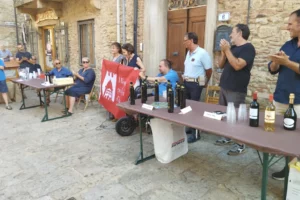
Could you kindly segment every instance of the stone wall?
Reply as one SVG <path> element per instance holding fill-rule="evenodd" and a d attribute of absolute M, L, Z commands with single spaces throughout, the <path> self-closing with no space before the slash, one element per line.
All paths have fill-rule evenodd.
<path fill-rule="evenodd" d="M 277 76 L 269 75 L 267 67 L 268 60 L 267 56 L 278 51 L 283 44 L 289 39 L 289 32 L 286 30 L 289 14 L 295 10 L 300 8 L 300 0 L 294 0 L 283 1 L 279 0 L 251 0 L 250 16 L 249 25 L 251 33 L 249 41 L 256 47 L 256 56 L 253 68 L 251 72 L 251 80 L 248 89 L 248 97 L 251 96 L 251 93 L 256 90 L 259 92 L 259 98 L 266 100 L 269 94 L 274 92 L 277 79 Z M 248 0 L 218 0 L 218 13 L 223 12 L 230 12 L 231 18 L 229 22 L 224 24 L 234 25 L 238 23 L 247 23 L 247 18 Z M 214 82 L 215 84 L 219 82 L 220 75 L 215 70 L 213 83 Z M 218 58 L 219 53 L 215 53 L 215 62 Z M 223 24 L 218 22 L 218 26 Z"/>
<path fill-rule="evenodd" d="M 116 17 L 117 11 L 115 1 L 113 4 L 111 0 L 101 0 L 101 9 L 99 10 L 90 6 L 85 0 L 77 0 L 75 4 L 73 0 L 66 0 L 63 5 L 63 15 L 60 20 L 68 24 L 69 40 L 70 65 L 73 70 L 78 70 L 79 66 L 79 50 L 78 29 L 77 25 L 78 21 L 81 21 L 90 19 L 94 19 L 95 27 L 94 25 L 95 35 L 95 52 L 97 72 L 97 77 L 99 80 L 100 74 L 101 64 L 103 59 L 111 59 L 111 54 L 110 47 L 111 43 L 117 41 L 117 26 Z M 133 11 L 134 13 L 133 4 L 134 0 L 126 0 L 126 42 L 133 43 Z M 138 43 L 142 42 L 143 38 L 143 1 L 139 0 L 138 21 Z M 120 15 L 121 37 L 122 42 L 122 1 L 120 1 Z M 143 52 L 137 51 L 140 56 Z"/>
<path fill-rule="evenodd" d="M 15 20 L 14 11 L 14 5 L 12 0 L 0 0 L 0 11 L 1 9 L 0 16 L 0 44 L 6 45 L 8 49 L 15 55 L 16 51 L 16 43 L 17 45 L 16 34 Z M 17 18 L 18 16 L 18 28 L 24 21 L 24 15 L 18 13 Z M 21 37 L 20 30 L 19 28 L 19 36 L 21 42 Z"/>

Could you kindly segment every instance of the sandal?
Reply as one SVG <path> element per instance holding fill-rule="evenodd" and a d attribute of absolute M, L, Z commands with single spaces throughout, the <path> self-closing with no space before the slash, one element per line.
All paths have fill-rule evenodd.
<path fill-rule="evenodd" d="M 7 105 L 6 108 L 8 110 L 12 110 L 12 107 L 9 105 Z"/>

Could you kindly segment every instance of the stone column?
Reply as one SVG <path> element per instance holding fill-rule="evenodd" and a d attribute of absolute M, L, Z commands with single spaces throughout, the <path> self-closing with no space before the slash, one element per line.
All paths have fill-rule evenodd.
<path fill-rule="evenodd" d="M 145 66 L 147 71 L 147 75 L 152 76 L 156 76 L 158 73 L 158 67 L 160 59 L 166 58 L 167 38 L 167 23 L 168 1 L 166 0 L 144 0 L 144 34 L 143 57 L 143 62 Z M 139 44 L 138 47 L 139 49 Z"/>

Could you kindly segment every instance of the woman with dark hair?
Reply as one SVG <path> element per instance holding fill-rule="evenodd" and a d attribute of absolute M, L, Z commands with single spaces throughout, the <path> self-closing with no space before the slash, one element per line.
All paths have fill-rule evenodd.
<path fill-rule="evenodd" d="M 134 46 L 129 43 L 127 43 L 122 46 L 122 50 L 123 54 L 125 57 L 123 64 L 128 66 L 131 67 L 135 67 L 133 68 L 138 69 L 142 72 L 144 72 L 146 71 L 144 66 L 140 58 L 135 53 Z"/>
<path fill-rule="evenodd" d="M 124 57 L 122 54 L 122 51 L 121 44 L 117 42 L 113 42 L 115 43 L 112 43 L 111 48 L 112 58 L 113 56 L 112 61 L 114 62 L 121 63 L 123 61 Z"/>

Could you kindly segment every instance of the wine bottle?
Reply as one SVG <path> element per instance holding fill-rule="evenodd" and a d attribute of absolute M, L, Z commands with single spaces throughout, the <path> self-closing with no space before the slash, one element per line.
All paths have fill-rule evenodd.
<path fill-rule="evenodd" d="M 176 85 L 176 90 L 175 103 L 179 108 L 180 105 L 180 85 L 177 80 Z"/>
<path fill-rule="evenodd" d="M 173 87 L 172 86 L 170 80 L 168 80 L 166 90 L 167 94 L 168 93 L 169 89 Z"/>
<path fill-rule="evenodd" d="M 294 109 L 294 102 L 295 96 L 292 92 L 289 96 L 289 107 L 286 111 L 284 115 L 284 129 L 289 130 L 294 130 L 296 129 L 297 119 L 297 115 Z"/>
<path fill-rule="evenodd" d="M 143 80 L 141 88 L 141 103 L 146 103 L 147 99 L 146 100 L 147 96 L 147 91 L 146 84 Z"/>
<path fill-rule="evenodd" d="M 186 98 L 185 89 L 184 85 L 181 86 L 180 95 L 180 108 L 182 109 L 186 107 Z"/>
<path fill-rule="evenodd" d="M 155 102 L 159 102 L 159 87 L 158 82 L 159 81 L 155 80 L 155 86 L 154 91 L 155 95 L 154 100 Z"/>
<path fill-rule="evenodd" d="M 269 99 L 269 103 L 266 108 L 265 111 L 264 128 L 264 130 L 270 132 L 274 132 L 275 130 L 275 112 L 276 108 L 273 103 L 273 94 L 270 94 Z"/>
<path fill-rule="evenodd" d="M 253 100 L 250 104 L 249 119 L 250 119 L 249 124 L 249 126 L 254 127 L 258 127 L 259 125 L 259 103 L 257 101 L 257 92 L 256 90 L 253 94 Z"/>
<path fill-rule="evenodd" d="M 135 105 L 135 93 L 134 89 L 133 84 L 134 83 L 130 82 L 130 105 Z"/>
<path fill-rule="evenodd" d="M 167 97 L 168 105 L 168 111 L 169 113 L 173 113 L 174 111 L 174 93 L 172 89 L 173 88 L 169 88 Z"/>

